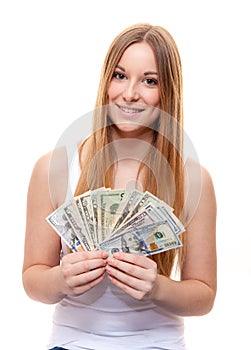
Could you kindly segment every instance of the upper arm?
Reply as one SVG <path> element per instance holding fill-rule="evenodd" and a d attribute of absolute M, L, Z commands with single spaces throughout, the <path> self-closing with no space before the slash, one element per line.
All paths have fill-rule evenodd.
<path fill-rule="evenodd" d="M 64 173 L 60 167 L 52 170 L 51 161 L 53 153 L 48 153 L 39 159 L 36 163 L 33 169 L 29 185 L 27 197 L 26 223 L 23 271 L 33 265 L 42 264 L 40 265 L 54 266 L 58 265 L 61 247 L 61 241 L 59 236 L 47 222 L 46 218 L 55 208 L 56 202 L 60 200 L 60 195 L 56 195 L 57 191 L 53 191 L 53 180 L 50 181 L 51 170 L 55 172 L 51 178 L 58 178 L 58 183 L 62 184 L 64 177 Z M 59 175 L 63 176 L 61 180 Z"/>
<path fill-rule="evenodd" d="M 194 279 L 202 281 L 215 291 L 216 291 L 216 201 L 213 183 L 210 175 L 206 169 L 200 166 L 200 177 L 190 177 L 186 187 L 191 187 L 186 191 L 192 193 L 194 188 L 199 188 L 196 203 L 194 198 L 192 199 L 190 215 L 187 221 L 186 234 L 186 242 L 185 259 L 181 277 L 183 280 Z M 194 164 L 191 163 L 187 171 L 193 171 Z M 189 198 L 188 200 L 188 212 L 189 210 Z"/>

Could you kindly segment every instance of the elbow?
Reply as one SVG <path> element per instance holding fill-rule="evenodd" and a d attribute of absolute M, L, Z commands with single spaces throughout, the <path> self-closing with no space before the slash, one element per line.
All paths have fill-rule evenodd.
<path fill-rule="evenodd" d="M 209 302 L 211 303 L 208 303 L 201 308 L 200 309 L 194 316 L 203 316 L 208 314 L 212 311 L 214 304 L 214 302 Z"/>
<path fill-rule="evenodd" d="M 212 292 L 212 296 L 209 299 L 207 304 L 207 308 L 206 306 L 204 313 L 202 314 L 205 315 L 211 312 L 214 306 L 216 295 L 216 293 L 214 292 Z"/>
<path fill-rule="evenodd" d="M 37 301 L 37 299 L 34 294 L 34 290 L 32 282 L 30 280 L 28 271 L 24 271 L 22 274 L 22 282 L 24 290 L 27 296 L 33 300 Z"/>
<path fill-rule="evenodd" d="M 213 309 L 216 296 L 216 292 L 210 289 L 206 296 L 203 297 L 202 300 L 198 301 L 198 307 L 194 309 L 196 310 L 193 316 L 203 316 L 209 314 L 212 310 Z"/>
<path fill-rule="evenodd" d="M 29 298 L 35 301 L 47 304 L 55 304 L 62 300 L 66 295 L 55 291 L 55 289 L 50 282 L 53 279 L 48 277 L 48 266 L 37 266 L 35 265 L 30 267 L 23 271 L 22 276 L 22 281 L 25 292 Z"/>

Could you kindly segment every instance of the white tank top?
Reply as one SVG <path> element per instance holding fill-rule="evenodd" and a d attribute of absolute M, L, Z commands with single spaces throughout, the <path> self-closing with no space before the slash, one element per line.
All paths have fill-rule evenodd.
<path fill-rule="evenodd" d="M 116 287 L 111 284 L 107 277 L 104 280 L 89 291 L 78 297 L 74 297 L 68 296 L 56 305 L 53 320 L 52 332 L 48 345 L 48 349 L 58 346 L 71 350 L 104 350 L 159 349 L 182 350 L 186 349 L 184 339 L 184 331 L 183 318 L 171 314 L 149 301 L 137 301 Z M 78 178 L 78 164 L 76 155 L 71 163 L 70 180 L 69 184 L 72 189 Z M 75 191 L 70 190 L 69 195 Z M 63 245 L 63 252 L 66 249 Z"/>

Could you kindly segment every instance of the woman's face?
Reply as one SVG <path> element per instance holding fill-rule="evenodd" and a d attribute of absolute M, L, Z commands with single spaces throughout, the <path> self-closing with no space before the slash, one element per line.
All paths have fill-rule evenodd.
<path fill-rule="evenodd" d="M 114 72 L 113 77 L 108 88 L 109 114 L 110 119 L 117 127 L 120 136 L 124 136 L 128 137 L 145 133 L 148 127 L 152 126 L 158 117 L 160 105 L 160 94 L 158 80 L 158 71 L 153 51 L 149 44 L 145 42 L 133 44 L 126 49 Z"/>

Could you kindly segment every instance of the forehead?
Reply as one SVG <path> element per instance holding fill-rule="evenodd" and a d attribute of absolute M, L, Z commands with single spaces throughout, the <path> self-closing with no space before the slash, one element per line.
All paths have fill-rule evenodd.
<path fill-rule="evenodd" d="M 118 64 L 130 66 L 138 64 L 140 66 L 148 66 L 149 70 L 157 67 L 156 61 L 153 49 L 151 47 L 147 42 L 143 42 L 139 43 L 135 43 L 130 45 L 124 52 Z"/>

